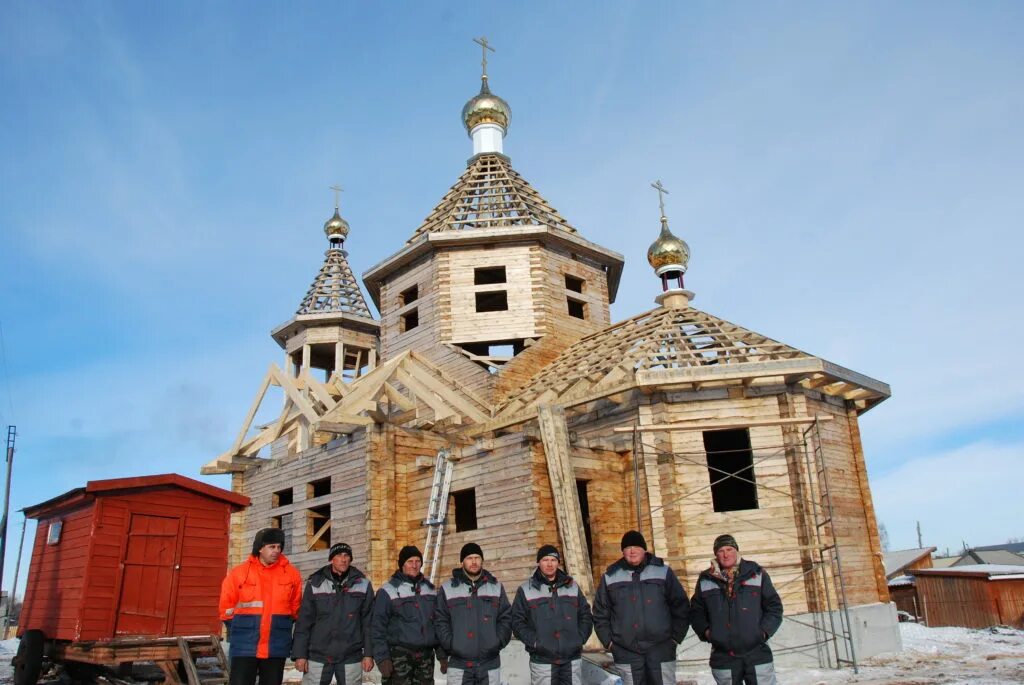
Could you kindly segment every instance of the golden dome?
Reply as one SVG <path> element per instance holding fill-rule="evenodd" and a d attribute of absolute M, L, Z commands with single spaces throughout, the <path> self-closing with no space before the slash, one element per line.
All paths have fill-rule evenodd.
<path fill-rule="evenodd" d="M 469 100 L 462 109 L 462 119 L 469 134 L 475 126 L 485 123 L 494 123 L 501 126 L 506 132 L 510 124 L 511 112 L 510 106 L 502 98 L 491 93 L 486 76 L 483 76 L 480 93 Z"/>
<path fill-rule="evenodd" d="M 647 255 L 649 262 L 659 276 L 666 272 L 675 271 L 685 273 L 690 256 L 690 248 L 686 242 L 672 234 L 668 227 L 668 220 L 663 216 L 660 235 L 649 247 Z"/>
<path fill-rule="evenodd" d="M 334 214 L 324 225 L 324 231 L 327 236 L 340 235 L 344 238 L 349 234 L 349 224 L 340 216 L 339 209 L 336 207 Z"/>

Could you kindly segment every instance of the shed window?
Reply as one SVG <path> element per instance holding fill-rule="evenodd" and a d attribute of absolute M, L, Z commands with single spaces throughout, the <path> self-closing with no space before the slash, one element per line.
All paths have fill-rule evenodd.
<path fill-rule="evenodd" d="M 293 492 L 293 488 L 290 487 L 283 490 L 277 491 L 272 494 L 272 507 L 279 507 L 291 505 L 294 501 Z"/>
<path fill-rule="evenodd" d="M 452 494 L 455 506 L 455 514 L 456 532 L 471 531 L 477 529 L 477 518 L 475 489 L 471 488 L 466 490 L 459 491 Z"/>
<path fill-rule="evenodd" d="M 329 477 L 307 483 L 307 499 L 311 499 L 330 494 L 331 490 L 331 480 Z"/>
<path fill-rule="evenodd" d="M 725 512 L 758 508 L 757 490 L 753 464 L 753 457 L 748 429 L 707 431 L 702 434 L 707 458 L 714 512 Z"/>
<path fill-rule="evenodd" d="M 483 267 L 474 269 L 474 285 L 480 285 L 506 283 L 506 270 L 504 266 L 496 267 Z"/>
<path fill-rule="evenodd" d="M 504 311 L 508 310 L 507 291 L 503 291 L 475 292 L 476 304 L 476 312 L 485 312 Z"/>
<path fill-rule="evenodd" d="M 47 545 L 55 545 L 59 543 L 62 530 L 62 521 L 50 522 L 47 533 Z"/>

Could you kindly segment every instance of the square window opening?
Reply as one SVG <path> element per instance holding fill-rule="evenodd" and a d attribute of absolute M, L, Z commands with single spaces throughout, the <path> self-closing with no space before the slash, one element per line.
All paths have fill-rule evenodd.
<path fill-rule="evenodd" d="M 508 311 L 507 291 L 492 291 L 490 292 L 475 292 L 476 306 L 476 312 L 483 312 Z"/>
<path fill-rule="evenodd" d="M 418 285 L 414 285 L 400 292 L 399 301 L 399 305 L 402 306 L 410 304 L 418 299 Z"/>
<path fill-rule="evenodd" d="M 583 293 L 585 282 L 583 279 L 567 274 L 565 276 L 565 289 L 578 293 Z"/>
<path fill-rule="evenodd" d="M 281 529 L 284 533 L 285 542 L 282 549 L 287 553 L 291 553 L 292 532 L 291 528 L 292 514 L 284 514 L 271 517 L 270 523 L 270 527 Z"/>
<path fill-rule="evenodd" d="M 455 505 L 455 514 L 456 532 L 471 531 L 477 529 L 477 517 L 475 488 L 459 491 L 452 493 L 452 497 Z"/>
<path fill-rule="evenodd" d="M 331 517 L 330 504 L 310 508 L 307 513 L 307 542 L 306 547 L 308 551 L 328 550 L 331 545 Z"/>
<path fill-rule="evenodd" d="M 571 317 L 586 320 L 586 310 L 587 306 L 585 302 L 577 300 L 571 298 L 567 298 L 568 312 Z"/>
<path fill-rule="evenodd" d="M 308 483 L 307 488 L 307 499 L 311 499 L 330 494 L 331 490 L 331 480 L 328 476 L 327 478 L 320 479 Z"/>
<path fill-rule="evenodd" d="M 401 316 L 401 332 L 405 332 L 417 328 L 419 324 L 418 309 L 414 308 Z"/>
<path fill-rule="evenodd" d="M 497 267 L 482 267 L 474 269 L 474 285 L 480 285 L 495 284 L 506 283 L 506 270 L 504 265 Z"/>
<path fill-rule="evenodd" d="M 707 458 L 714 512 L 723 512 L 755 509 L 759 508 L 756 483 L 753 465 L 753 456 L 748 429 L 707 431 L 702 434 Z"/>
<path fill-rule="evenodd" d="M 293 488 L 290 487 L 283 490 L 277 491 L 272 494 L 272 507 L 278 507 L 291 505 L 294 501 Z"/>

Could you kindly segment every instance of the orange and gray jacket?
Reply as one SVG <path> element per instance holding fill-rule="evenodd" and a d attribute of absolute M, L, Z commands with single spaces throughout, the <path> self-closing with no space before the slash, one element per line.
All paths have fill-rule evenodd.
<path fill-rule="evenodd" d="M 755 561 L 742 560 L 733 583 L 733 597 L 728 597 L 727 580 L 707 569 L 700 574 L 692 602 L 691 622 L 698 638 L 712 644 L 711 667 L 725 666 L 736 657 L 747 658 L 751 664 L 772 661 L 772 654 L 765 644 L 781 625 L 783 614 L 782 602 L 768 575 Z M 704 634 L 710 628 L 710 638 Z"/>
<path fill-rule="evenodd" d="M 352 565 L 343 579 L 336 577 L 329 564 L 311 575 L 306 582 L 294 634 L 292 649 L 292 659 L 304 658 L 323 663 L 358 663 L 362 658 L 372 656 L 370 639 L 373 601 L 373 590 L 369 581 L 360 570 Z"/>
<path fill-rule="evenodd" d="M 595 629 L 601 643 L 607 647 L 612 643 L 632 652 L 642 653 L 669 640 L 681 643 L 688 629 L 689 601 L 678 579 L 672 570 L 659 558 L 647 553 L 640 565 L 632 568 L 623 558 L 609 566 L 601 580 L 596 595 L 593 613 Z"/>
<path fill-rule="evenodd" d="M 484 569 L 475 581 L 468 578 L 462 568 L 455 568 L 452 573 L 452 577 L 441 585 L 438 594 L 437 619 L 437 632 L 440 645 L 449 656 L 450 666 L 464 669 L 479 666 L 485 670 L 500 667 L 500 651 L 511 641 L 512 631 L 511 607 L 503 585 L 489 572 Z"/>
<path fill-rule="evenodd" d="M 378 591 L 374 602 L 371 637 L 373 657 L 376 663 L 391 658 L 390 647 L 398 646 L 411 650 L 435 650 L 438 644 L 434 626 L 437 595 L 436 587 L 421 575 L 411 578 L 397 571 Z M 439 658 L 442 653 L 438 651 Z"/>
<path fill-rule="evenodd" d="M 277 658 L 290 656 L 292 628 L 300 606 L 302 582 L 300 574 L 283 554 L 272 565 L 264 566 L 257 556 L 250 556 L 246 561 L 231 569 L 222 583 L 219 605 L 220 615 L 228 629 L 231 657 L 247 656 L 261 658 Z"/>
<path fill-rule="evenodd" d="M 593 627 L 593 620 L 588 602 L 575 580 L 559 568 L 553 581 L 547 581 L 538 570 L 517 590 L 512 610 L 512 625 L 515 636 L 523 643 L 534 663 L 561 664 L 580 658 L 583 646 L 589 638 Z"/>

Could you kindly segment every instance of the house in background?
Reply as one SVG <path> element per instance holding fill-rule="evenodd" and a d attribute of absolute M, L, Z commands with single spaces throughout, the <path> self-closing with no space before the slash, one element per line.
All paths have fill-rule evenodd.
<path fill-rule="evenodd" d="M 967 548 L 958 555 L 937 558 L 933 559 L 932 567 L 939 568 L 945 568 L 959 566 L 985 564 L 1012 565 L 1019 565 L 1024 564 L 1024 543 L 1003 543 L 1005 544 Z"/>
<path fill-rule="evenodd" d="M 920 617 L 921 613 L 914 580 L 914 576 L 908 574 L 912 571 L 920 569 L 928 569 L 933 567 L 932 555 L 936 551 L 936 547 L 928 547 L 886 552 L 883 556 L 883 564 L 891 600 L 896 604 L 898 610 L 905 612 L 914 617 Z"/>
<path fill-rule="evenodd" d="M 931 627 L 952 626 L 980 628 L 1003 624 L 1024 629 L 1024 565 L 975 564 L 942 568 L 920 569 L 912 571 L 918 599 L 925 623 Z"/>

